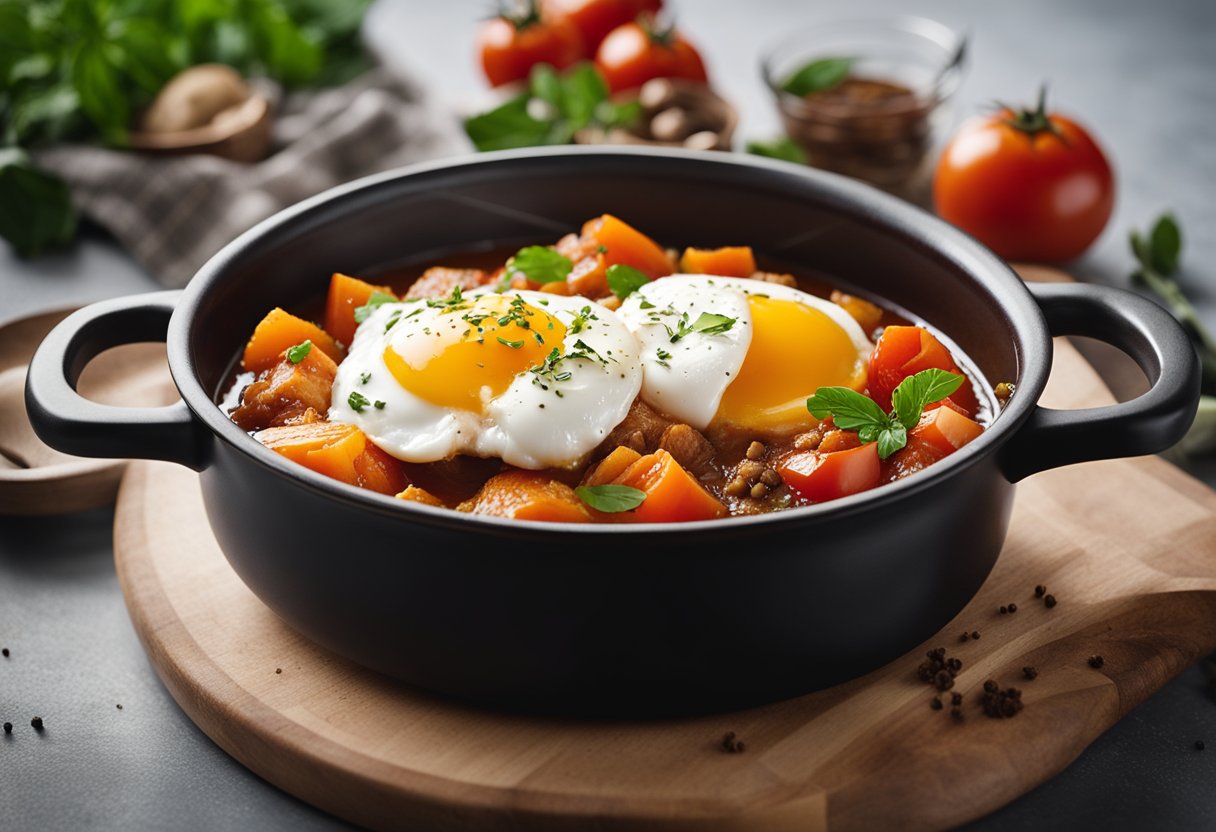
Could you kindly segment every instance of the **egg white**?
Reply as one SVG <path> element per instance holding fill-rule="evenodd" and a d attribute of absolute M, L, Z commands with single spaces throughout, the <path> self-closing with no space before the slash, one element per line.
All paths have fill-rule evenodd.
<path fill-rule="evenodd" d="M 861 354 L 868 354 L 873 345 L 854 318 L 839 305 L 791 287 L 751 279 L 708 275 L 676 274 L 649 282 L 628 296 L 617 313 L 641 344 L 641 358 L 644 369 L 641 397 L 651 406 L 700 430 L 708 427 L 717 412 L 724 394 L 744 363 L 752 336 L 752 318 L 747 298 L 748 294 L 790 301 L 816 309 L 831 318 L 848 335 Z M 734 318 L 736 322 L 725 332 L 714 334 L 690 332 L 672 344 L 671 337 L 682 319 L 691 326 L 703 312 Z"/>
<path fill-rule="evenodd" d="M 359 327 L 346 358 L 339 367 L 333 390 L 329 420 L 358 425 L 377 446 L 398 459 L 411 462 L 433 462 L 461 454 L 499 458 L 519 468 L 573 467 L 580 463 L 624 418 L 643 384 L 639 345 L 624 323 L 611 311 L 586 299 L 522 290 L 503 292 L 546 311 L 568 327 L 560 348 L 563 355 L 572 351 L 579 340 L 605 359 L 566 359 L 559 368 L 571 375 L 564 381 L 541 378 L 530 372 L 519 373 L 504 392 L 486 402 L 481 413 L 435 405 L 402 388 L 386 366 L 382 355 L 388 346 L 426 337 L 437 327 L 451 321 L 451 313 L 418 301 L 380 305 Z M 356 412 L 348 401 L 356 391 L 373 403 Z M 593 313 L 579 332 L 571 331 L 571 323 L 588 307 Z M 466 296 L 492 293 L 484 290 Z"/>

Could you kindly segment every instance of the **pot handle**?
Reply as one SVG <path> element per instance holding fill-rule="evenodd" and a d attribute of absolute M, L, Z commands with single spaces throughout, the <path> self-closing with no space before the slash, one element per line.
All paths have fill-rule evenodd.
<path fill-rule="evenodd" d="M 1128 402 L 1096 408 L 1065 411 L 1036 406 L 1025 424 L 1001 451 L 1000 462 L 1003 473 L 1012 483 L 1042 470 L 1080 462 L 1155 453 L 1165 450 L 1183 437 L 1194 419 L 1199 395 L 1200 369 L 1197 354 L 1184 330 L 1169 313 L 1152 301 L 1128 291 L 1093 285 L 1063 284 L 1027 284 L 1046 317 L 1052 336 L 1073 335 L 1092 337 L 1115 346 L 1133 358 L 1152 383 L 1149 391 Z"/>
<path fill-rule="evenodd" d="M 182 401 L 162 407 L 126 408 L 96 403 L 79 395 L 75 388 L 83 369 L 101 352 L 122 344 L 163 341 L 180 291 L 164 291 L 124 297 L 92 304 L 70 315 L 45 337 L 29 364 L 25 394 L 27 411 L 36 434 L 48 445 L 66 453 L 84 457 L 157 459 L 172 461 L 200 471 L 208 465 L 210 434 Z"/>

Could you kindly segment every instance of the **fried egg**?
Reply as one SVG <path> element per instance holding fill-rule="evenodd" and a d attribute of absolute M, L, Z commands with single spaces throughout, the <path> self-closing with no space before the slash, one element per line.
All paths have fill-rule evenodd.
<path fill-rule="evenodd" d="M 572 467 L 582 461 L 626 415 L 643 382 L 639 345 L 629 330 L 609 309 L 582 298 L 513 289 L 505 293 L 477 291 L 444 299 L 382 304 L 360 325 L 335 380 L 329 419 L 358 425 L 379 448 L 408 462 L 433 462 L 461 454 L 498 458 L 520 468 Z"/>
<path fill-rule="evenodd" d="M 817 422 L 806 409 L 806 400 L 820 386 L 844 386 L 860 391 L 865 387 L 867 360 L 873 345 L 859 325 L 841 306 L 796 289 L 753 279 L 681 274 L 654 280 L 629 295 L 617 313 L 640 342 L 644 374 L 641 397 L 650 405 L 701 430 L 714 425 L 732 425 L 766 435 L 783 435 L 813 427 Z"/>

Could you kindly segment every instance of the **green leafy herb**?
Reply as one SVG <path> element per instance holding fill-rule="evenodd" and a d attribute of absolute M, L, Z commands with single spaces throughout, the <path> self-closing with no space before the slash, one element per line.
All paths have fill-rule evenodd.
<path fill-rule="evenodd" d="M 68 189 L 62 181 L 35 168 L 25 154 L 17 148 L 2 148 L 0 152 L 0 236 L 8 240 L 19 255 L 25 257 L 35 256 L 47 249 L 70 241 L 75 234 L 76 222 Z M 0 121 L 3 114 L 0 106 Z"/>
<path fill-rule="evenodd" d="M 399 301 L 394 295 L 377 290 L 372 292 L 368 300 L 365 304 L 354 309 L 354 319 L 357 324 L 363 323 L 378 307 L 387 303 L 395 303 Z"/>
<path fill-rule="evenodd" d="M 730 330 L 736 324 L 736 319 L 718 314 L 704 312 L 690 325 L 688 313 L 684 312 L 680 317 L 675 327 L 664 324 L 671 343 L 677 343 L 691 333 L 700 333 L 708 335 L 722 334 Z"/>
<path fill-rule="evenodd" d="M 641 106 L 635 101 L 619 104 L 611 101 L 606 83 L 591 63 L 580 63 L 559 75 L 549 64 L 538 64 L 531 71 L 528 90 L 494 109 L 468 119 L 463 126 L 478 151 L 484 151 L 543 145 L 569 144 L 577 131 L 590 127 L 606 128 L 630 126 L 641 116 Z"/>
<path fill-rule="evenodd" d="M 521 349 L 525 341 L 521 340 L 508 340 L 498 335 L 496 340 L 500 343 L 513 349 Z"/>
<path fill-rule="evenodd" d="M 374 407 L 377 409 L 382 409 L 386 406 L 386 402 L 381 400 L 376 400 L 374 403 Z"/>
<path fill-rule="evenodd" d="M 352 392 L 348 397 L 348 405 L 357 413 L 361 412 L 372 403 L 367 397 L 358 392 Z"/>
<path fill-rule="evenodd" d="M 651 281 L 646 274 L 635 268 L 624 264 L 615 264 L 608 267 L 606 271 L 607 284 L 615 296 L 622 300 L 649 282 Z"/>
<path fill-rule="evenodd" d="M 856 430 L 862 443 L 877 442 L 879 457 L 884 460 L 906 445 L 908 431 L 918 423 L 925 407 L 951 395 L 965 382 L 965 376 L 938 369 L 927 369 L 906 378 L 892 392 L 893 411 L 887 414 L 870 398 L 846 387 L 820 387 L 807 402 L 807 409 L 819 420 L 831 415 L 836 426 L 845 430 Z"/>
<path fill-rule="evenodd" d="M 581 486 L 575 489 L 576 493 L 588 506 L 599 511 L 609 513 L 619 513 L 635 509 L 645 501 L 647 495 L 645 491 L 628 486 L 607 484 L 609 485 Z"/>
<path fill-rule="evenodd" d="M 360 383 L 366 385 L 370 380 L 371 376 L 371 372 L 367 371 L 360 374 L 359 379 L 360 379 Z"/>
<path fill-rule="evenodd" d="M 804 65 L 788 77 L 781 87 L 783 91 L 801 97 L 817 92 L 828 90 L 840 85 L 848 76 L 855 62 L 853 57 L 829 57 L 814 60 Z"/>
<path fill-rule="evenodd" d="M 287 358 L 293 364 L 299 364 L 309 355 L 313 347 L 311 340 L 306 340 L 298 344 L 291 347 L 286 351 Z"/>
<path fill-rule="evenodd" d="M 786 135 L 768 142 L 754 141 L 748 143 L 746 148 L 748 153 L 765 157 L 801 164 L 807 164 L 807 157 L 805 151 L 792 139 Z"/>
<path fill-rule="evenodd" d="M 565 280 L 574 266 L 570 259 L 551 248 L 543 246 L 528 246 L 520 250 L 506 262 L 505 277 L 509 279 L 519 274 L 537 284 L 543 284 Z"/>

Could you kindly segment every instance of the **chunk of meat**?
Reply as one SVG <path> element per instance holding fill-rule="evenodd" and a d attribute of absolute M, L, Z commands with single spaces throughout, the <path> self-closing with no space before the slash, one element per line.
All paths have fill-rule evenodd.
<path fill-rule="evenodd" d="M 457 286 L 464 290 L 483 285 L 489 281 L 489 275 L 480 269 L 465 269 L 441 267 L 433 267 L 426 270 L 423 274 L 409 289 L 406 294 L 405 299 L 449 297 Z"/>
<path fill-rule="evenodd" d="M 772 283 L 792 288 L 797 288 L 797 280 L 792 274 L 784 273 L 777 273 L 761 271 L 755 271 L 750 278 L 765 282 Z"/>
<path fill-rule="evenodd" d="M 291 424 L 305 424 L 318 419 L 320 414 L 328 413 L 337 364 L 321 349 L 313 349 L 298 363 L 292 363 L 285 350 L 276 363 L 242 391 L 241 402 L 230 414 L 233 421 L 247 431 Z"/>
<path fill-rule="evenodd" d="M 631 448 L 641 454 L 650 453 L 658 449 L 664 432 L 676 423 L 652 408 L 640 399 L 636 399 L 632 405 L 624 420 L 612 430 L 600 447 L 606 453 L 621 445 Z"/>
<path fill-rule="evenodd" d="M 713 464 L 715 449 L 708 439 L 699 431 L 686 424 L 673 424 L 665 429 L 659 440 L 659 448 L 666 450 L 685 469 L 701 480 L 712 478 L 718 473 Z"/>

